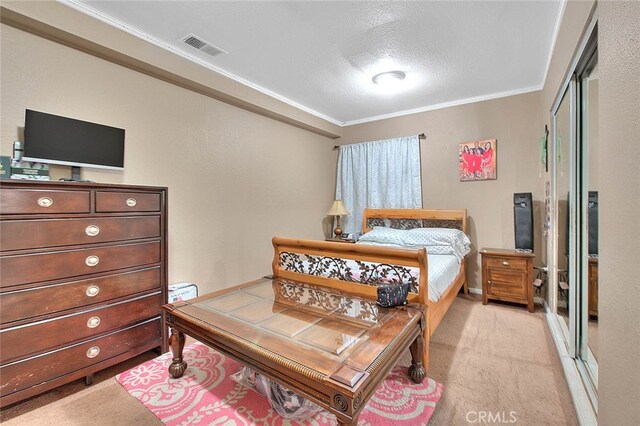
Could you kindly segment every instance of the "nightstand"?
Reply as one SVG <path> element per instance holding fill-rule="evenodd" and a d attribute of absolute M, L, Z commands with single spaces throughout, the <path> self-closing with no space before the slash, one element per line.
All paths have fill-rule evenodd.
<path fill-rule="evenodd" d="M 350 239 L 332 238 L 326 238 L 325 241 L 329 242 L 333 242 L 348 243 L 354 244 L 357 242 L 354 240 Z"/>
<path fill-rule="evenodd" d="M 533 253 L 521 252 L 514 250 L 485 248 L 480 251 L 482 259 L 482 286 L 483 304 L 486 305 L 489 299 L 526 304 L 530 313 L 534 311 L 533 278 L 533 260 L 535 256 Z"/>

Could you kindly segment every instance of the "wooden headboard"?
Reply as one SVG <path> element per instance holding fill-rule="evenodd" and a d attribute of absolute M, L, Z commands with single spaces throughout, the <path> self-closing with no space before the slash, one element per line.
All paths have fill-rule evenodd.
<path fill-rule="evenodd" d="M 369 232 L 375 226 L 380 226 L 398 229 L 429 228 L 446 228 L 459 229 L 467 234 L 467 214 L 466 209 L 454 210 L 428 209 L 365 209 L 363 217 L 363 233 Z"/>

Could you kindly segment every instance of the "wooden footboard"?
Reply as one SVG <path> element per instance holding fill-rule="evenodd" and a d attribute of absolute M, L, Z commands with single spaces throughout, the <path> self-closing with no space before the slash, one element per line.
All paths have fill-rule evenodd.
<path fill-rule="evenodd" d="M 427 255 L 425 249 L 415 250 L 397 249 L 366 245 L 280 238 L 274 236 L 273 241 L 274 248 L 273 271 L 274 276 L 337 289 L 353 294 L 375 300 L 377 295 L 376 284 L 385 281 L 409 282 L 413 291 L 408 296 L 409 302 L 427 305 L 427 324 L 424 331 L 425 347 L 423 361 L 426 370 L 429 365 L 429 347 L 430 337 L 442 320 L 461 288 L 468 294 L 464 260 L 453 283 L 437 302 L 430 301 L 428 291 L 428 274 Z M 466 210 L 385 209 L 367 209 L 364 214 L 363 231 L 368 232 L 375 226 L 383 226 L 400 229 L 427 228 L 451 228 L 458 229 L 466 233 Z"/>
<path fill-rule="evenodd" d="M 365 209 L 363 217 L 363 233 L 369 232 L 375 226 L 383 226 L 398 229 L 431 228 L 446 228 L 457 229 L 465 233 L 467 232 L 467 216 L 466 209 L 452 210 L 430 209 Z M 451 285 L 436 303 L 426 299 L 428 306 L 428 321 L 429 335 L 434 332 L 462 287 L 464 291 L 464 295 L 468 295 L 468 288 L 464 260 L 459 272 Z"/>
<path fill-rule="evenodd" d="M 409 283 L 412 290 L 408 296 L 408 302 L 427 305 L 428 296 L 427 273 L 427 258 L 425 249 L 415 250 L 404 250 L 340 243 L 274 237 L 272 241 L 274 247 L 273 276 L 336 289 L 344 292 L 373 300 L 377 298 L 377 284 L 385 282 L 396 282 Z M 423 362 L 424 368 L 428 369 L 428 346 L 430 333 L 427 319 L 424 331 L 425 347 Z"/>

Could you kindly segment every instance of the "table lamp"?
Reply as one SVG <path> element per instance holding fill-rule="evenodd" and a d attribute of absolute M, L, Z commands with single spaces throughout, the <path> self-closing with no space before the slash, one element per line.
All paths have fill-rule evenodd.
<path fill-rule="evenodd" d="M 340 225 L 340 217 L 343 215 L 347 215 L 350 213 L 346 209 L 342 201 L 343 200 L 335 200 L 327 213 L 328 216 L 336 216 L 337 220 L 336 228 L 334 229 L 334 233 L 337 238 L 341 238 L 343 232 Z"/>

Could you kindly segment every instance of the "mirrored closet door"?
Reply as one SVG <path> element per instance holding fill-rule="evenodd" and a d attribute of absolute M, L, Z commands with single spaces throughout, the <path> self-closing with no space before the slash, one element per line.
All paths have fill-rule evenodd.
<path fill-rule="evenodd" d="M 573 241 L 569 237 L 572 233 L 572 212 L 570 207 L 576 204 L 570 202 L 571 195 L 576 193 L 574 189 L 572 192 L 573 178 L 572 168 L 576 166 L 571 154 L 575 151 L 575 82 L 572 78 L 564 93 L 554 115 L 553 130 L 554 149 L 555 155 L 552 167 L 554 182 L 556 222 L 555 245 L 555 272 L 556 284 L 555 289 L 556 295 L 555 302 L 556 310 L 566 343 L 575 340 L 570 330 L 576 329 L 570 318 L 572 289 L 570 283 L 576 281 L 570 276 L 576 272 L 569 267 L 572 252 L 571 247 Z M 566 349 L 573 356 L 572 348 L 569 344 Z"/>
<path fill-rule="evenodd" d="M 582 257 L 581 274 L 582 272 L 581 322 L 580 357 L 584 362 L 591 380 L 597 389 L 598 366 L 597 360 L 598 306 L 598 263 L 599 257 L 598 242 L 599 238 L 598 219 L 599 198 L 598 175 L 598 111 L 599 79 L 597 63 L 597 51 L 589 59 L 585 68 L 579 78 L 581 103 L 580 116 L 580 127 L 582 163 L 581 212 L 583 226 L 580 240 L 582 244 L 581 253 L 588 255 Z"/>
<path fill-rule="evenodd" d="M 586 386 L 595 410 L 597 413 L 598 353 L 598 289 L 603 284 L 598 281 L 599 241 L 598 214 L 599 200 L 602 190 L 598 185 L 598 99 L 597 28 L 594 24 L 589 37 L 584 41 L 579 56 L 573 61 L 573 67 L 557 97 L 552 110 L 552 161 L 551 165 L 552 195 L 554 208 L 551 259 L 549 259 L 551 272 L 549 297 L 550 307 L 555 314 L 568 354 L 573 358 Z"/>

